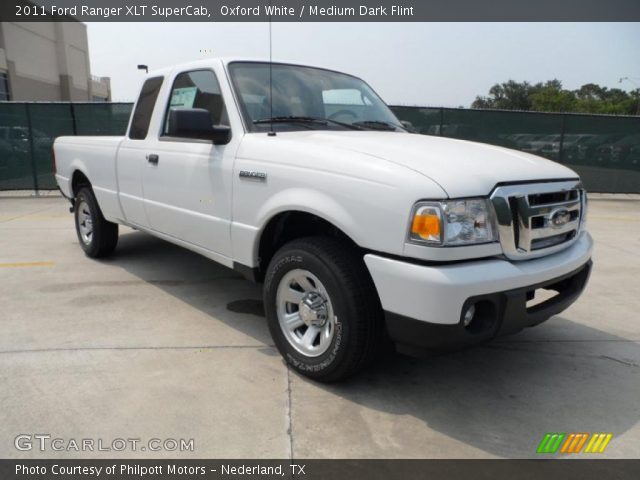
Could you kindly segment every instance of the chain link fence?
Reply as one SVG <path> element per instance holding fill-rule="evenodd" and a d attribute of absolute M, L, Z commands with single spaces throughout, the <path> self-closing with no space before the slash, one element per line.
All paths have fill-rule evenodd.
<path fill-rule="evenodd" d="M 525 151 L 565 164 L 579 173 L 589 191 L 615 193 L 640 193 L 640 117 L 500 111 L 490 110 L 408 107 L 397 106 L 391 108 L 401 120 L 409 122 L 418 133 L 482 142 Z M 63 135 L 125 135 L 132 103 L 38 103 L 0 102 L 0 190 L 43 190 L 56 188 L 53 172 L 51 147 L 55 137 Z"/>

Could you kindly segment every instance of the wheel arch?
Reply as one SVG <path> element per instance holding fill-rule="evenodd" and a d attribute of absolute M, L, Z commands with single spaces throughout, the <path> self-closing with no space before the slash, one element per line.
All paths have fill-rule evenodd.
<path fill-rule="evenodd" d="M 75 169 L 71 177 L 71 192 L 74 199 L 77 194 L 82 187 L 87 187 L 92 188 L 92 185 L 86 174 L 80 169 Z"/>
<path fill-rule="evenodd" d="M 256 247 L 257 266 L 254 270 L 255 280 L 262 281 L 267 267 L 271 259 L 278 249 L 287 243 L 296 239 L 312 236 L 326 236 L 338 239 L 359 249 L 357 242 L 341 228 L 317 213 L 299 209 L 289 209 L 274 214 L 265 224 L 257 236 Z"/>

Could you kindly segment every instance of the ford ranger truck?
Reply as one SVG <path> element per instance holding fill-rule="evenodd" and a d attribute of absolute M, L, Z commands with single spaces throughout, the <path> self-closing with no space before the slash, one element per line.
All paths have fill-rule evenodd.
<path fill-rule="evenodd" d="M 119 223 L 192 250 L 263 284 L 264 313 L 275 345 L 292 369 L 318 381 L 334 381 L 352 375 L 376 357 L 390 338 L 400 352 L 415 354 L 466 347 L 537 325 L 570 306 L 583 291 L 591 269 L 592 240 L 585 228 L 587 198 L 577 174 L 563 165 L 526 153 L 485 144 L 410 133 L 368 84 L 356 77 L 323 68 L 259 61 L 211 59 L 149 73 L 145 78 L 125 137 L 60 137 L 54 143 L 57 182 L 63 195 L 71 201 L 79 242 L 86 255 L 95 259 L 115 252 Z M 545 289 L 555 295 L 539 295 Z"/>

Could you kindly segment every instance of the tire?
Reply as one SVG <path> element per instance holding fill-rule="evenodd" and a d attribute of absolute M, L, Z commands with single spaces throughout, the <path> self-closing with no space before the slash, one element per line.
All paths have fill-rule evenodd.
<path fill-rule="evenodd" d="M 375 287 L 360 253 L 348 244 L 329 237 L 311 237 L 292 241 L 281 248 L 273 257 L 266 272 L 264 290 L 264 303 L 269 329 L 276 346 L 288 365 L 300 374 L 321 382 L 329 382 L 341 380 L 355 374 L 372 361 L 379 349 L 383 336 L 383 313 Z"/>
<path fill-rule="evenodd" d="M 92 258 L 99 258 L 108 256 L 113 252 L 117 244 L 118 238 L 118 225 L 105 219 L 100 209 L 92 189 L 88 187 L 82 187 L 76 196 L 74 210 L 76 231 L 79 242 L 86 255 Z"/>

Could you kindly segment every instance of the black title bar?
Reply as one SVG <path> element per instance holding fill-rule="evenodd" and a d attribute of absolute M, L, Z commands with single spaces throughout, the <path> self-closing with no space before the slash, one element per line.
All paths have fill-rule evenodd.
<path fill-rule="evenodd" d="M 115 21 L 120 22 L 172 22 L 176 21 L 213 22 L 262 22 L 270 20 L 276 22 L 448 22 L 452 21 L 497 22 L 583 21 L 626 22 L 640 21 L 640 0 L 360 0 L 181 0 L 180 0 L 1 0 L 0 5 L 0 21 L 66 21 L 75 20 L 85 22 Z"/>
<path fill-rule="evenodd" d="M 356 479 L 379 480 L 411 479 L 456 480 L 530 480 L 534 479 L 555 480 L 580 480 L 601 479 L 634 480 L 640 477 L 640 460 L 386 460 L 149 460 L 0 460 L 0 479 L 5 480 L 21 480 L 133 479 L 191 479 L 214 480 L 244 478 L 266 480 L 298 479 L 313 480 L 352 480 Z"/>

